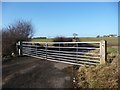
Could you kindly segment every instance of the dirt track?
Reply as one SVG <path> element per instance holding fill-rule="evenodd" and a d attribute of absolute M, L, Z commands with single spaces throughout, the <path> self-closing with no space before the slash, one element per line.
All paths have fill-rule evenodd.
<path fill-rule="evenodd" d="M 2 75 L 3 81 L 2 79 L 3 87 L 4 88 L 71 88 L 73 87 L 72 82 L 71 75 L 67 72 L 66 72 L 65 68 L 69 67 L 70 65 L 47 61 L 29 57 L 19 57 L 12 60 L 13 61 L 3 63 L 3 69 L 2 67 L 3 72 Z"/>

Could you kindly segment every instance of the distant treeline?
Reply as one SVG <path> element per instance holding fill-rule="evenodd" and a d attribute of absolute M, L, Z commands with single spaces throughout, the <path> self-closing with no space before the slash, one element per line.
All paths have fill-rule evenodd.
<path fill-rule="evenodd" d="M 47 39 L 47 37 L 35 37 L 32 39 Z"/>
<path fill-rule="evenodd" d="M 97 38 L 101 37 L 119 37 L 119 35 L 117 36 L 117 34 L 111 34 L 107 35 L 103 35 L 103 36 L 98 35 Z"/>
<path fill-rule="evenodd" d="M 34 37 L 31 39 L 47 39 L 47 37 Z M 71 38 L 71 39 L 75 37 L 63 37 L 66 38 Z M 56 38 L 55 36 L 53 39 Z M 81 37 L 76 37 L 79 38 Z"/>

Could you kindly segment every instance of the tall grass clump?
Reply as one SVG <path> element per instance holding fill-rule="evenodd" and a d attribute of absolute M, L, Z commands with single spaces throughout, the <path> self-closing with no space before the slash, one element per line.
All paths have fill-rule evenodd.
<path fill-rule="evenodd" d="M 113 57 L 113 61 L 111 63 L 107 63 L 102 65 L 99 65 L 95 67 L 88 67 L 90 68 L 86 67 L 80 67 L 78 71 L 77 72 L 77 87 L 80 88 L 118 88 L 119 84 L 118 86 L 118 82 L 120 78 L 118 70 L 120 68 L 118 64 L 119 63 L 118 61 L 118 57 L 119 57 L 117 53 L 114 59 Z"/>

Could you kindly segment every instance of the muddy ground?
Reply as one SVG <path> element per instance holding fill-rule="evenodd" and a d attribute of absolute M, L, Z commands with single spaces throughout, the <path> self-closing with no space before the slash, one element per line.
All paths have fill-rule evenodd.
<path fill-rule="evenodd" d="M 30 57 L 25 57 L 25 56 L 23 57 L 18 57 L 13 59 L 13 60 L 6 62 L 3 63 L 2 68 L 2 87 L 5 88 L 73 88 L 72 79 L 72 73 L 68 72 L 70 71 L 65 69 L 70 69 L 68 68 L 72 66 L 71 65 L 59 63 L 43 60 L 38 59 Z"/>

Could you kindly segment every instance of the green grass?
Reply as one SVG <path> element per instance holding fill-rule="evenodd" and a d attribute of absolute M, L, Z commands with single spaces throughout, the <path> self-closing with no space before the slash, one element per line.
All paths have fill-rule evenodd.
<path fill-rule="evenodd" d="M 118 43 L 118 38 L 116 37 L 104 37 L 100 38 L 80 38 L 80 41 L 95 41 L 106 40 L 107 42 L 107 44 L 112 45 L 117 45 Z"/>
<path fill-rule="evenodd" d="M 81 40 L 79 41 L 95 41 L 106 40 L 108 45 L 117 45 L 118 43 L 118 38 L 116 37 L 107 37 L 97 38 L 85 37 L 86 38 L 83 37 L 79 39 Z M 32 39 L 33 42 L 53 42 L 53 39 L 49 38 L 47 39 Z"/>
<path fill-rule="evenodd" d="M 116 37 L 109 37 L 95 38 L 87 37 L 83 38 L 84 37 L 80 38 L 81 43 L 82 42 L 89 41 L 95 41 L 106 40 L 107 42 L 107 53 L 110 53 L 108 54 L 112 53 L 116 54 L 118 51 L 118 38 Z M 32 39 L 32 42 L 53 42 L 53 39 L 49 38 L 47 39 Z"/>
<path fill-rule="evenodd" d="M 118 53 L 118 47 L 116 46 L 108 46 L 107 48 L 107 52 L 110 53 Z"/>

